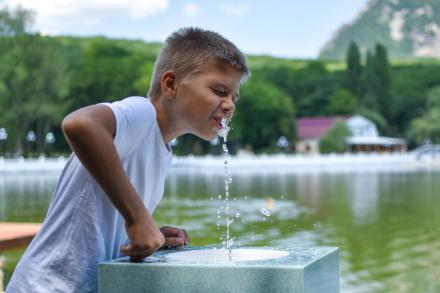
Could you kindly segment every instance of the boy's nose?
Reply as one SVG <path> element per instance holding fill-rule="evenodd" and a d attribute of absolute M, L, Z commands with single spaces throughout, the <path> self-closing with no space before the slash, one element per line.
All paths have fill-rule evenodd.
<path fill-rule="evenodd" d="M 223 111 L 229 116 L 233 116 L 232 115 L 235 110 L 235 105 L 232 99 L 233 98 L 228 97 L 227 100 L 226 98 L 222 104 Z"/>

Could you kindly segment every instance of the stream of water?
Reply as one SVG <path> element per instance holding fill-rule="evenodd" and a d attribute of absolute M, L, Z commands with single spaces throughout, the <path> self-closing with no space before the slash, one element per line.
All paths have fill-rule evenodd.
<path fill-rule="evenodd" d="M 230 218 L 229 186 L 233 179 L 230 176 L 228 166 L 228 156 L 229 152 L 226 144 L 228 135 L 230 128 L 228 125 L 229 121 L 225 116 L 221 121 L 222 127 L 218 133 L 219 137 L 223 139 L 223 145 L 222 145 L 224 160 L 224 199 L 222 208 L 224 212 L 225 217 L 226 233 L 226 237 L 223 243 L 224 248 L 228 251 L 229 260 L 232 260 L 232 251 L 233 239 L 230 235 L 230 226 L 233 222 L 232 218 Z"/>

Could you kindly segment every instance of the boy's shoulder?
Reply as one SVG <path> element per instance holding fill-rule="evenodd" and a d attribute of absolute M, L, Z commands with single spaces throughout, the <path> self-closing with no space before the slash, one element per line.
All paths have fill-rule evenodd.
<path fill-rule="evenodd" d="M 119 109 L 127 111 L 140 112 L 148 112 L 148 114 L 152 114 L 155 115 L 155 108 L 151 101 L 148 98 L 140 96 L 130 96 L 111 103 L 104 103 L 115 109 Z"/>
<path fill-rule="evenodd" d="M 120 100 L 115 102 L 118 103 L 118 102 L 125 103 L 136 103 L 147 104 L 152 106 L 151 100 L 147 98 L 142 96 L 130 96 L 123 98 Z"/>

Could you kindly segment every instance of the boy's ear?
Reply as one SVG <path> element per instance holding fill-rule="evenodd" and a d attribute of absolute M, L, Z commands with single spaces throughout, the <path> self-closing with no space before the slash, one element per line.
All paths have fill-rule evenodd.
<path fill-rule="evenodd" d="M 175 72 L 172 70 L 168 70 L 162 75 L 161 82 L 161 91 L 167 96 L 175 97 L 176 93 L 176 89 L 177 85 L 176 76 Z"/>

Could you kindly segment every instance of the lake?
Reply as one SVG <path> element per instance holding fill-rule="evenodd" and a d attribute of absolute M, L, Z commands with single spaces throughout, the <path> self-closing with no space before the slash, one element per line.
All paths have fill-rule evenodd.
<path fill-rule="evenodd" d="M 337 172 L 305 170 L 231 170 L 232 182 L 230 188 L 230 214 L 234 221 L 230 230 L 236 246 L 340 246 L 341 278 L 341 292 L 440 292 L 440 171 L 430 170 L 359 170 L 354 168 Z M 186 228 L 190 234 L 192 245 L 220 245 L 225 234 L 224 215 L 221 209 L 224 191 L 223 169 L 213 170 L 175 168 L 168 177 L 164 198 L 153 216 L 160 225 L 173 225 Z M 0 176 L 0 221 L 42 222 L 59 173 L 50 173 L 4 174 Z M 220 216 L 221 226 L 217 225 Z"/>

